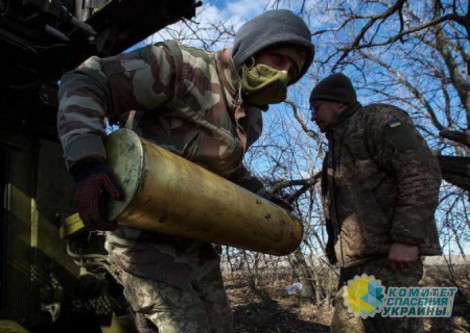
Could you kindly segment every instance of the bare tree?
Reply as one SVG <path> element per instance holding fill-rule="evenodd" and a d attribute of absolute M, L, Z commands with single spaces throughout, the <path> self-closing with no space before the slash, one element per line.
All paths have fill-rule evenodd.
<path fill-rule="evenodd" d="M 468 70 L 470 56 L 468 51 L 470 24 L 470 7 L 466 1 L 447 1 L 435 0 L 416 2 L 401 0 L 396 1 L 368 0 L 359 2 L 337 1 L 330 1 L 323 6 L 336 20 L 332 27 L 315 31 L 313 35 L 321 40 L 335 40 L 335 45 L 320 55 L 320 66 L 329 71 L 345 70 L 354 68 L 357 72 L 355 82 L 362 82 L 363 89 L 370 92 L 372 99 L 399 103 L 406 109 L 428 118 L 429 122 L 422 125 L 421 130 L 432 136 L 439 135 L 446 140 L 437 140 L 440 144 L 438 151 L 450 156 L 460 156 L 460 159 L 440 158 L 445 180 L 470 191 L 470 160 L 466 157 L 469 144 L 470 92 Z M 464 167 L 456 168 L 456 164 Z"/>
<path fill-rule="evenodd" d="M 470 186 L 470 159 L 469 155 L 470 139 L 470 48 L 470 4 L 466 1 L 457 0 L 453 1 L 434 0 L 418 1 L 394 0 L 361 0 L 357 1 L 339 0 L 302 1 L 301 4 L 288 1 L 270 1 L 273 6 L 288 7 L 302 16 L 310 24 L 314 43 L 316 47 L 315 62 L 309 73 L 311 88 L 320 79 L 334 72 L 342 71 L 352 78 L 362 103 L 385 102 L 399 106 L 409 113 L 421 133 L 438 156 L 445 181 L 441 189 L 441 203 L 437 215 L 442 244 L 451 252 L 463 254 L 468 251 L 470 230 L 467 217 L 468 193 Z M 321 141 L 315 135 L 315 129 L 308 128 L 308 123 L 297 117 L 297 110 L 302 111 L 303 103 L 296 98 L 292 113 L 298 123 L 297 127 L 315 142 Z"/>
<path fill-rule="evenodd" d="M 468 154 L 470 145 L 469 38 L 469 3 L 461 0 L 449 1 L 436 0 L 416 1 L 394 0 L 328 0 L 310 1 L 268 0 L 264 9 L 289 8 L 303 17 L 310 26 L 316 50 L 315 61 L 306 77 L 289 90 L 289 101 L 271 108 L 264 116 L 265 121 L 263 135 L 246 156 L 244 164 L 273 191 L 288 200 L 303 223 L 305 232 L 300 250 L 289 257 L 292 269 L 305 284 L 313 287 L 315 301 L 328 303 L 332 292 L 333 269 L 318 257 L 324 257 L 323 249 L 326 239 L 324 221 L 318 187 L 322 160 L 326 148 L 324 139 L 310 122 L 307 98 L 313 85 L 320 79 L 335 71 L 344 71 L 353 79 L 362 102 L 387 102 L 401 107 L 409 113 L 432 149 L 438 153 L 446 181 L 441 188 L 441 203 L 437 217 L 443 245 L 448 249 L 463 254 L 468 249 L 470 229 L 467 203 L 470 186 L 470 166 Z M 211 19 L 203 18 L 204 12 L 211 14 L 211 1 L 206 1 L 195 20 L 173 26 L 154 37 L 152 41 L 173 38 L 209 50 L 230 46 L 234 33 L 242 22 L 239 18 L 225 20 L 210 14 Z M 233 272 L 241 272 L 257 286 L 261 272 L 265 272 L 269 266 L 274 277 L 279 275 L 286 262 L 278 258 L 225 248 L 224 253 Z"/>

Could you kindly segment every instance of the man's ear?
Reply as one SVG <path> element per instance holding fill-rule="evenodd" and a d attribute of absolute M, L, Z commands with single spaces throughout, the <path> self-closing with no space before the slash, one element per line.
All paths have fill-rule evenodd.
<path fill-rule="evenodd" d="M 347 107 L 347 104 L 346 104 L 342 102 L 334 102 L 333 105 L 335 113 L 338 115 Z"/>

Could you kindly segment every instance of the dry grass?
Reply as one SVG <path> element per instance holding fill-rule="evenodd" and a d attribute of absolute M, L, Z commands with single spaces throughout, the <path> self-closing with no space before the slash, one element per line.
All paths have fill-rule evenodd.
<path fill-rule="evenodd" d="M 328 332 L 333 311 L 333 307 L 321 306 L 314 305 L 310 302 L 301 301 L 300 295 L 288 296 L 285 291 L 286 286 L 292 283 L 289 278 L 275 280 L 263 279 L 255 288 L 249 279 L 241 277 L 234 278 L 227 276 L 225 280 L 227 292 L 233 309 L 235 333 L 305 333 Z M 459 274 L 460 278 L 452 278 L 446 269 L 432 269 L 427 271 L 426 277 L 420 282 L 424 286 L 458 286 L 459 290 L 454 303 L 453 314 L 452 318 L 425 318 L 425 326 L 426 332 L 446 333 L 470 332 L 470 282 L 461 271 Z"/>
<path fill-rule="evenodd" d="M 427 270 L 426 275 L 421 281 L 420 284 L 424 286 L 458 286 L 458 292 L 455 299 L 451 318 L 425 318 L 425 328 L 427 332 L 446 333 L 470 332 L 470 284 L 467 273 L 462 270 L 454 272 L 454 276 L 450 275 L 447 267 L 434 267 Z"/>

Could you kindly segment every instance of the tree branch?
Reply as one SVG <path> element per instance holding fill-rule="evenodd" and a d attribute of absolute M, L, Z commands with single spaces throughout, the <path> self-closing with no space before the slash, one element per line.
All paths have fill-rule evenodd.
<path fill-rule="evenodd" d="M 372 17 L 364 26 L 357 35 L 355 39 L 347 49 L 345 49 L 339 60 L 334 64 L 332 71 L 335 71 L 339 63 L 340 63 L 349 55 L 350 51 L 356 49 L 366 33 L 373 25 L 377 21 L 382 19 L 385 20 L 392 15 L 398 10 L 402 7 L 406 0 L 398 0 L 395 4 L 382 14 Z"/>
<path fill-rule="evenodd" d="M 287 104 L 292 108 L 295 119 L 298 121 L 302 128 L 305 133 L 316 141 L 318 142 L 320 139 L 318 134 L 308 128 L 305 123 L 303 119 L 298 113 L 297 107 L 293 101 L 287 100 L 284 102 Z"/>

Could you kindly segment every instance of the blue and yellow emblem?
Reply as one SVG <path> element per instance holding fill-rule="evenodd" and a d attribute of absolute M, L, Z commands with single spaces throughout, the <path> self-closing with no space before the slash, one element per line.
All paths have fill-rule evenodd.
<path fill-rule="evenodd" d="M 402 124 L 399 120 L 395 119 L 394 119 L 390 121 L 386 124 L 389 128 L 394 128 L 402 126 Z"/>
<path fill-rule="evenodd" d="M 348 312 L 352 313 L 365 319 L 368 317 L 374 317 L 376 313 L 380 311 L 383 305 L 384 292 L 384 288 L 382 285 L 380 280 L 375 279 L 375 277 L 364 274 L 360 277 L 356 275 L 353 280 L 349 280 L 347 285 L 344 289 L 344 305 L 348 308 Z"/>

